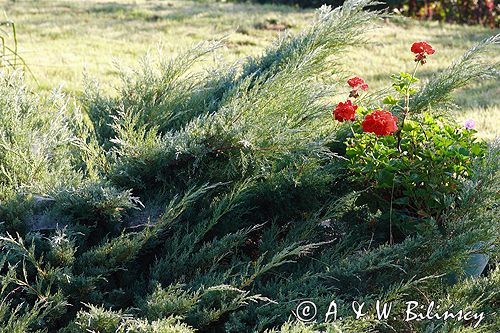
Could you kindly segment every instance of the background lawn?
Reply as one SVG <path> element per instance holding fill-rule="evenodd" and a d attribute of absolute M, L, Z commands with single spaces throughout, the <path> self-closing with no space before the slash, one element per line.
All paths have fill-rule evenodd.
<path fill-rule="evenodd" d="M 119 83 L 118 66 L 136 66 L 141 56 L 160 45 L 168 56 L 175 55 L 197 42 L 226 36 L 226 47 L 217 52 L 210 61 L 232 61 L 261 52 L 284 28 L 296 32 L 314 17 L 314 11 L 281 6 L 224 3 L 204 1 L 129 1 L 125 0 L 105 1 L 12 1 L 0 0 L 1 7 L 8 18 L 16 23 L 20 53 L 25 59 L 37 79 L 39 89 L 50 90 L 61 85 L 63 90 L 77 95 L 82 92 L 84 73 L 96 78 L 112 93 L 114 87 Z M 433 71 L 443 69 L 454 59 L 479 40 L 500 32 L 477 26 L 441 25 L 436 22 L 419 22 L 408 19 L 397 18 L 386 22 L 380 22 L 379 28 L 369 33 L 368 41 L 363 48 L 352 50 L 345 59 L 345 66 L 355 74 L 364 77 L 372 88 L 380 88 L 389 83 L 388 74 L 402 70 L 411 71 L 413 55 L 408 51 L 411 43 L 418 40 L 428 40 L 438 51 L 419 74 L 423 79 Z M 476 84 L 456 94 L 456 102 L 460 109 L 459 119 L 475 118 L 481 137 L 493 138 L 499 134 L 500 116 L 500 89 L 496 81 Z M 490 55 L 500 59 L 500 55 Z"/>

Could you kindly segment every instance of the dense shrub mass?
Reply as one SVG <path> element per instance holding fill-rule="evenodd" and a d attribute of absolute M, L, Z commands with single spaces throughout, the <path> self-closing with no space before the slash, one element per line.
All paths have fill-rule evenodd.
<path fill-rule="evenodd" d="M 217 42 L 201 44 L 177 58 L 158 62 L 146 60 L 141 68 L 123 76 L 123 88 L 111 97 L 101 92 L 97 83 L 90 83 L 78 104 L 56 92 L 51 99 L 28 90 L 18 74 L 2 75 L 0 85 L 0 285 L 0 332 L 296 332 L 427 331 L 494 332 L 499 325 L 497 311 L 500 300 L 499 235 L 499 142 L 478 142 L 473 131 L 446 117 L 450 93 L 472 80 L 498 78 L 497 65 L 480 56 L 499 45 L 498 35 L 482 42 L 425 84 L 416 83 L 413 76 L 394 76 L 394 87 L 406 92 L 399 96 L 389 95 L 389 90 L 374 92 L 358 80 L 350 81 L 355 105 L 332 116 L 331 96 L 350 92 L 343 88 L 349 74 L 337 60 L 343 51 L 362 42 L 362 35 L 379 17 L 379 13 L 363 10 L 371 0 L 349 0 L 339 9 L 323 8 L 311 26 L 296 36 L 284 35 L 260 56 L 195 74 L 190 69 L 194 62 L 221 45 Z M 482 323 L 437 320 L 403 321 L 405 299 L 485 313 Z M 384 106 L 397 118 L 406 117 L 406 123 L 379 133 L 364 133 L 350 122 Z M 297 305 L 306 299 L 314 302 L 324 313 L 333 299 L 343 320 L 325 323 L 321 316 L 315 325 L 304 325 L 295 319 Z M 465 263 L 472 252 L 490 254 L 488 274 L 466 280 Z M 393 317 L 377 318 L 373 305 L 377 301 L 394 301 Z M 352 301 L 367 302 L 366 315 L 356 320 L 350 308 Z M 365 132 L 382 125 L 373 123 Z M 408 151 L 405 159 L 395 158 Z M 369 121 L 386 118 L 372 116 Z"/>
<path fill-rule="evenodd" d="M 381 8 L 389 8 L 392 12 L 394 10 L 407 16 L 451 22 L 470 24 L 482 24 L 492 27 L 498 27 L 500 23 L 499 17 L 500 11 L 499 7 L 495 0 L 484 0 L 474 1 L 460 0 L 456 1 L 448 0 L 388 0 L 381 1 L 374 7 Z M 317 7 L 326 4 L 336 7 L 343 4 L 344 0 L 250 0 L 257 3 L 269 3 L 291 5 L 303 7 Z M 241 2 L 246 0 L 235 0 Z"/>

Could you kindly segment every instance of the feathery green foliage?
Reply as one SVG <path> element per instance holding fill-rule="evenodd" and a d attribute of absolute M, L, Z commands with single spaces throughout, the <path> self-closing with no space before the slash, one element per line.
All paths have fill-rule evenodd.
<path fill-rule="evenodd" d="M 456 204 L 443 215 L 446 233 L 435 225 L 390 244 L 386 225 L 371 225 L 369 208 L 357 201 L 364 191 L 353 184 L 345 157 L 345 127 L 338 127 L 331 121 L 329 99 L 343 75 L 338 58 L 341 51 L 360 42 L 362 33 L 381 13 L 362 10 L 373 3 L 369 0 L 351 0 L 339 9 L 323 8 L 311 27 L 298 36 L 285 35 L 261 56 L 227 68 L 220 66 L 216 75 L 187 75 L 187 68 L 220 43 L 200 45 L 176 59 L 155 65 L 147 64 L 135 74 L 126 75 L 124 87 L 117 97 L 108 97 L 91 84 L 79 107 L 71 107 L 61 95 L 53 103 L 26 90 L 15 77 L 5 78 L 0 86 L 0 133 L 4 143 L 0 147 L 1 177 L 0 214 L 2 233 L 0 325 L 10 332 L 234 332 L 399 331 L 465 328 L 459 323 L 417 322 L 377 319 L 373 310 L 358 321 L 349 312 L 351 302 L 395 301 L 395 314 L 401 318 L 404 299 L 459 304 L 488 314 L 480 329 L 494 328 L 499 278 L 497 259 L 492 260 L 490 274 L 475 280 L 463 278 L 463 262 L 474 250 L 498 258 L 499 143 L 488 143 L 483 158 L 474 162 L 470 174 L 448 198 Z M 424 87 L 413 102 L 439 106 L 444 93 L 459 87 L 477 73 L 496 75 L 467 54 L 438 79 L 444 87 L 439 95 Z M 344 321 L 306 326 L 296 322 L 292 314 L 300 300 L 311 299 L 323 310 L 335 299 Z M 460 281 L 451 287 L 442 276 L 453 271 Z M 328 78 L 323 75 L 326 65 L 338 74 Z"/>

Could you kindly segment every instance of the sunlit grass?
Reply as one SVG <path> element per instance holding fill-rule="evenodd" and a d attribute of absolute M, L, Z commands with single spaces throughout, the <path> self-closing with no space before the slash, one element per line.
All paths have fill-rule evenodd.
<path fill-rule="evenodd" d="M 134 66 L 145 53 L 161 44 L 167 55 L 175 55 L 191 45 L 202 40 L 226 37 L 226 46 L 204 64 L 199 65 L 198 69 L 217 60 L 231 62 L 249 55 L 258 54 L 274 39 L 281 29 L 288 28 L 292 33 L 301 29 L 314 15 L 314 10 L 304 10 L 283 6 L 265 6 L 204 1 L 119 1 L 13 1 L 0 0 L 8 18 L 16 22 L 20 52 L 37 78 L 41 89 L 49 90 L 62 85 L 63 90 L 76 94 L 81 93 L 84 73 L 105 83 L 109 92 L 119 81 L 116 63 Z M 388 78 L 391 73 L 403 70 L 409 71 L 413 64 L 413 55 L 408 51 L 411 43 L 418 40 L 426 40 L 434 46 L 437 52 L 418 75 L 425 80 L 433 71 L 442 69 L 476 42 L 499 31 L 494 31 L 478 26 L 441 25 L 436 22 L 418 22 L 411 20 L 396 19 L 386 22 L 380 22 L 379 28 L 368 33 L 368 42 L 362 47 L 351 51 L 343 58 L 346 67 L 367 80 L 374 89 L 390 84 Z M 499 134 L 500 116 L 500 89 L 496 81 L 476 84 L 458 93 L 456 102 L 459 107 L 459 119 L 475 118 L 482 136 L 491 138 Z"/>

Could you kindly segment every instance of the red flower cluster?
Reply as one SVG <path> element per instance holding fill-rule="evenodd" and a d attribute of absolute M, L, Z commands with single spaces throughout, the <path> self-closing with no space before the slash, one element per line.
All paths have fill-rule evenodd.
<path fill-rule="evenodd" d="M 432 47 L 431 45 L 424 41 L 420 42 L 416 42 L 412 44 L 411 48 L 411 52 L 415 53 L 416 55 L 415 60 L 416 62 L 420 61 L 422 65 L 426 63 L 426 59 L 427 55 L 431 55 L 435 53 L 435 51 Z"/>
<path fill-rule="evenodd" d="M 355 89 L 359 86 L 363 91 L 367 89 L 368 87 L 368 86 L 362 78 L 355 76 L 347 81 L 348 85 Z"/>
<path fill-rule="evenodd" d="M 398 130 L 397 124 L 398 118 L 394 116 L 389 112 L 384 110 L 375 110 L 375 111 L 367 115 L 362 123 L 363 131 L 368 132 L 374 133 L 378 136 L 385 135 L 390 135 Z"/>
<path fill-rule="evenodd" d="M 353 105 L 351 101 L 349 100 L 348 100 L 344 103 L 340 102 L 337 106 L 333 112 L 334 117 L 337 121 L 342 122 L 346 120 L 354 121 L 355 119 L 355 112 L 358 107 L 357 105 Z"/>
<path fill-rule="evenodd" d="M 369 87 L 368 86 L 362 78 L 356 76 L 348 80 L 347 83 L 353 88 L 351 92 L 350 93 L 349 97 L 351 97 L 355 98 L 359 97 L 358 89 L 361 88 L 363 91 L 367 89 Z"/>

